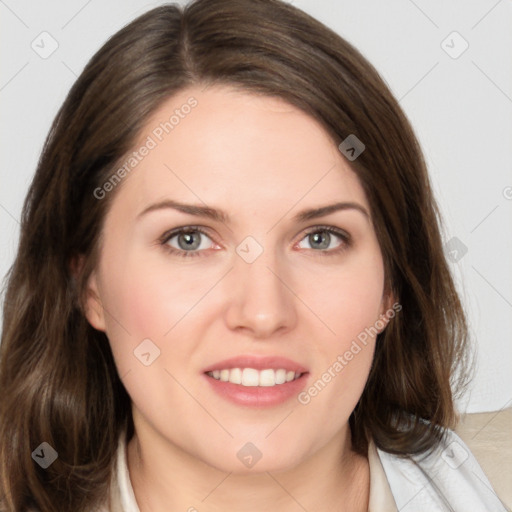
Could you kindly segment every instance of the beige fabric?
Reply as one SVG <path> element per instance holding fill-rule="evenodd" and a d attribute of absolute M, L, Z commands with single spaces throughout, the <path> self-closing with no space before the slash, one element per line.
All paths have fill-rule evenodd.
<path fill-rule="evenodd" d="M 130 480 L 126 457 L 126 444 L 125 433 L 123 433 L 119 441 L 118 451 L 115 471 L 113 473 L 110 502 L 101 512 L 141 512 L 138 508 Z M 396 505 L 379 457 L 373 442 L 370 442 L 368 453 L 369 466 L 370 470 L 370 483 L 369 512 L 397 512 Z"/>
<path fill-rule="evenodd" d="M 397 507 L 381 462 L 373 441 L 369 442 L 368 457 L 370 469 L 370 488 L 369 507 L 368 512 L 397 512 Z"/>
<path fill-rule="evenodd" d="M 461 417 L 461 421 L 455 431 L 470 448 L 503 504 L 512 511 L 512 407 L 500 411 L 468 414 Z"/>

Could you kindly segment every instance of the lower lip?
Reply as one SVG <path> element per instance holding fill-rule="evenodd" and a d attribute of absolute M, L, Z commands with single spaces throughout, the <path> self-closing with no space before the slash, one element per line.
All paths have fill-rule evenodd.
<path fill-rule="evenodd" d="M 263 386 L 244 386 L 240 384 L 235 384 L 218 380 L 203 374 L 214 391 L 224 398 L 235 404 L 243 406 L 260 407 L 270 407 L 280 405 L 297 396 L 301 391 L 305 387 L 308 373 L 304 373 L 299 378 L 287 383 L 267 387 Z"/>

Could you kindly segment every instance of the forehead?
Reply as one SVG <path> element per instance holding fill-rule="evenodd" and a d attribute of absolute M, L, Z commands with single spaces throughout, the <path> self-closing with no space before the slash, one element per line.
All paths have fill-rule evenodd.
<path fill-rule="evenodd" d="M 368 207 L 365 195 L 357 177 L 328 134 L 316 120 L 299 109 L 279 98 L 244 92 L 225 86 L 205 88 L 196 87 L 183 90 L 166 100 L 146 122 L 133 149 L 138 156 L 123 188 L 124 200 L 130 200 L 141 208 L 149 202 L 168 198 L 218 205 L 231 205 L 234 210 L 244 209 L 261 212 L 268 209 L 285 211 L 293 208 L 295 204 L 304 207 L 345 200 L 356 200 Z"/>

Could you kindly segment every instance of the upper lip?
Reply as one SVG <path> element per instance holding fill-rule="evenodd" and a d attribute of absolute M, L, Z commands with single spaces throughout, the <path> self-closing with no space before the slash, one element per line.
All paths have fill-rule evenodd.
<path fill-rule="evenodd" d="M 204 373 L 216 370 L 239 368 L 252 368 L 257 370 L 272 369 L 283 369 L 287 371 L 293 371 L 297 373 L 303 373 L 308 372 L 306 368 L 300 364 L 290 359 L 279 356 L 259 356 L 243 355 L 237 357 L 226 359 L 212 364 L 205 368 Z"/>

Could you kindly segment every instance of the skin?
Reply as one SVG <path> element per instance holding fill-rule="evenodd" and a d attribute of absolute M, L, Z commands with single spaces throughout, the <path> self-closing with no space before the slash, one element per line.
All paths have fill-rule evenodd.
<path fill-rule="evenodd" d="M 127 451 L 130 477 L 141 512 L 177 510 L 220 511 L 259 511 L 271 508 L 282 511 L 368 510 L 369 470 L 367 459 L 352 452 L 348 420 L 367 381 L 374 350 L 374 338 L 305 406 L 295 398 L 275 407 L 257 409 L 235 405 L 214 393 L 201 374 L 207 365 L 237 355 L 280 355 L 298 362 L 310 370 L 305 389 L 318 380 L 364 329 L 374 325 L 391 306 L 394 298 L 385 293 L 383 260 L 371 219 L 355 209 L 342 210 L 301 223 L 292 219 L 301 210 L 343 201 L 356 203 L 371 211 L 359 180 L 326 132 L 314 119 L 282 100 L 216 86 L 203 90 L 199 87 L 187 89 L 167 100 L 146 125 L 140 136 L 141 145 L 155 128 L 193 95 L 199 103 L 137 166 L 120 184 L 105 220 L 99 264 L 89 281 L 86 315 L 92 326 L 107 333 L 119 373 L 131 398 L 135 430 Z M 158 240 L 168 230 L 193 224 L 204 227 L 208 235 L 195 234 L 201 242 L 194 258 L 169 254 Z M 150 205 L 166 199 L 223 209 L 231 218 L 229 224 L 167 208 L 136 217 Z M 133 350 L 147 337 L 160 348 L 160 356 L 147 367 L 134 356 Z M 252 263 L 245 262 L 235 249 L 249 235 L 263 247 L 263 253 Z M 250 440 L 264 456 L 251 468 L 244 467 L 236 454 Z M 317 243 L 307 231 L 320 225 L 336 227 L 350 234 L 351 244 L 318 228 Z M 178 235 L 166 243 L 179 250 Z"/>

